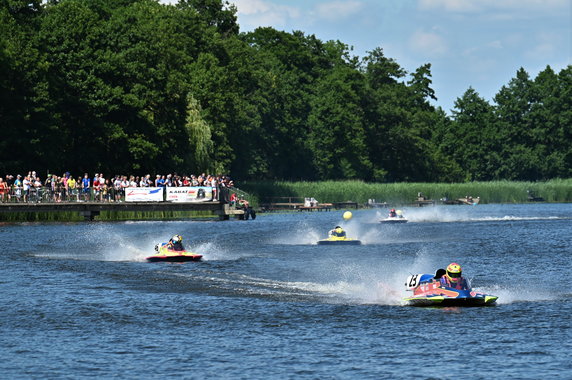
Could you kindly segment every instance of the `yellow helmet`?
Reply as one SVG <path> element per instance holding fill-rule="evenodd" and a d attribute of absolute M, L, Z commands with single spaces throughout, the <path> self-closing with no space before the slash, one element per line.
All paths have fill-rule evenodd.
<path fill-rule="evenodd" d="M 462 275 L 462 269 L 460 265 L 456 263 L 452 263 L 448 265 L 446 270 L 446 274 L 450 281 L 454 282 L 458 282 Z"/>
<path fill-rule="evenodd" d="M 338 234 L 339 233 L 343 232 L 343 229 L 341 227 L 337 226 L 336 226 L 335 230 Z"/>

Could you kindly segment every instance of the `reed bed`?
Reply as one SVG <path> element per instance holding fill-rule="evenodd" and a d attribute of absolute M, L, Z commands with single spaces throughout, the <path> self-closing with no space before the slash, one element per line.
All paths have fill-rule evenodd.
<path fill-rule="evenodd" d="M 241 183 L 241 190 L 249 193 L 248 199 L 253 206 L 269 202 L 277 202 L 279 197 L 292 197 L 299 201 L 306 197 L 313 197 L 322 203 L 329 203 L 350 201 L 365 204 L 371 199 L 392 204 L 408 204 L 416 201 L 420 192 L 428 199 L 438 201 L 446 198 L 452 200 L 469 196 L 480 199 L 480 203 L 527 203 L 530 195 L 541 197 L 548 202 L 572 202 L 572 179 L 556 179 L 543 182 L 494 181 L 488 182 L 453 183 L 368 183 L 361 181 L 329 181 L 315 182 L 257 181 Z M 94 219 L 101 221 L 150 220 L 205 219 L 217 217 L 207 211 L 174 211 L 130 212 L 104 211 Z M 0 222 L 67 222 L 84 221 L 83 217 L 78 212 L 55 212 L 23 213 L 0 213 Z"/>
<path fill-rule="evenodd" d="M 361 181 L 288 182 L 284 181 L 266 181 L 246 182 L 241 185 L 241 189 L 249 192 L 257 202 L 272 202 L 279 197 L 295 197 L 299 199 L 306 197 L 313 197 L 323 203 L 351 201 L 365 203 L 370 199 L 374 199 L 379 202 L 398 203 L 405 204 L 417 200 L 418 194 L 422 193 L 427 199 L 438 201 L 442 199 L 455 199 L 470 196 L 474 198 L 480 197 L 480 203 L 525 203 L 529 201 L 529 194 L 543 198 L 548 202 L 572 202 L 572 179 L 557 179 L 543 182 L 494 181 L 488 182 L 450 183 L 368 183 Z"/>
<path fill-rule="evenodd" d="M 219 218 L 208 211 L 154 211 L 150 212 L 104 211 L 93 219 L 97 221 L 114 221 L 137 220 L 170 220 Z M 77 212 L 41 212 L 37 213 L 27 212 L 19 212 L 15 213 L 0 213 L 0 222 L 76 222 L 84 221 L 84 217 Z"/>

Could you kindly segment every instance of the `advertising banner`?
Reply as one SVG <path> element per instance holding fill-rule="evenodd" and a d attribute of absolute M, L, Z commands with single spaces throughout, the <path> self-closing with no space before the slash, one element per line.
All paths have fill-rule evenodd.
<path fill-rule="evenodd" d="M 163 201 L 163 187 L 130 187 L 125 189 L 125 202 L 159 202 Z"/>
<path fill-rule="evenodd" d="M 212 187 L 166 187 L 166 200 L 173 202 L 199 202 L 212 201 L 213 197 Z"/>

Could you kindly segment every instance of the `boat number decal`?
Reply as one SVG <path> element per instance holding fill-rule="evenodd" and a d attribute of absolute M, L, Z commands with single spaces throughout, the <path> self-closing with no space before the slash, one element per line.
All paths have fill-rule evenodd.
<path fill-rule="evenodd" d="M 410 276 L 410 280 L 409 281 L 408 286 L 412 288 L 417 286 L 419 275 L 417 274 L 418 275 L 414 275 Z"/>

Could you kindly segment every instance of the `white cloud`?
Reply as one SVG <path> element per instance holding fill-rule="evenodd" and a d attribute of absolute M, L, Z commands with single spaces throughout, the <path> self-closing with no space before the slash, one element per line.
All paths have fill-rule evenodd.
<path fill-rule="evenodd" d="M 284 27 L 294 22 L 301 17 L 302 13 L 300 9 L 296 7 L 276 4 L 270 1 L 260 0 L 231 0 L 236 6 L 240 26 L 246 29 L 253 29 L 260 26 L 270 26 L 278 28 Z"/>
<path fill-rule="evenodd" d="M 527 52 L 527 56 L 531 58 L 536 58 L 541 60 L 544 58 L 553 54 L 555 50 L 555 46 L 551 43 L 549 42 L 546 42 L 538 44 L 537 45 L 533 47 L 533 49 Z"/>
<path fill-rule="evenodd" d="M 560 36 L 544 32 L 546 33 L 540 33 L 536 36 L 535 41 L 530 41 L 529 48 L 524 54 L 527 59 L 535 60 L 540 61 L 545 61 L 549 58 L 552 58 L 555 54 L 557 50 L 557 46 L 562 45 L 561 36 Z"/>
<path fill-rule="evenodd" d="M 441 36 L 435 32 L 431 32 L 417 31 L 410 37 L 409 41 L 409 45 L 410 49 L 417 53 L 424 55 L 424 57 L 438 57 L 443 55 L 448 52 L 448 45 L 445 39 Z"/>
<path fill-rule="evenodd" d="M 478 5 L 474 1 L 466 0 L 419 0 L 418 7 L 422 10 L 431 10 L 435 9 L 450 12 L 467 13 L 471 13 L 479 10 Z"/>
<path fill-rule="evenodd" d="M 502 11 L 508 11 L 516 13 L 528 13 L 532 12 L 547 13 L 562 12 L 570 9 L 570 0 L 418 0 L 418 8 L 421 10 L 435 10 L 456 13 L 474 13 L 491 11 L 495 12 Z"/>
<path fill-rule="evenodd" d="M 364 8 L 364 4 L 360 1 L 351 0 L 353 1 L 337 1 L 329 2 L 318 4 L 315 8 L 316 17 L 330 21 L 335 21 L 349 17 L 357 13 Z"/>
<path fill-rule="evenodd" d="M 487 46 L 487 47 L 495 49 L 502 49 L 503 47 L 503 45 L 501 41 L 497 40 L 493 41 L 491 41 L 485 45 Z"/>
<path fill-rule="evenodd" d="M 249 0 L 245 1 L 237 0 L 233 2 L 237 5 L 238 14 L 251 15 L 259 13 L 265 13 L 271 11 L 272 6 L 266 2 L 261 0 Z"/>

